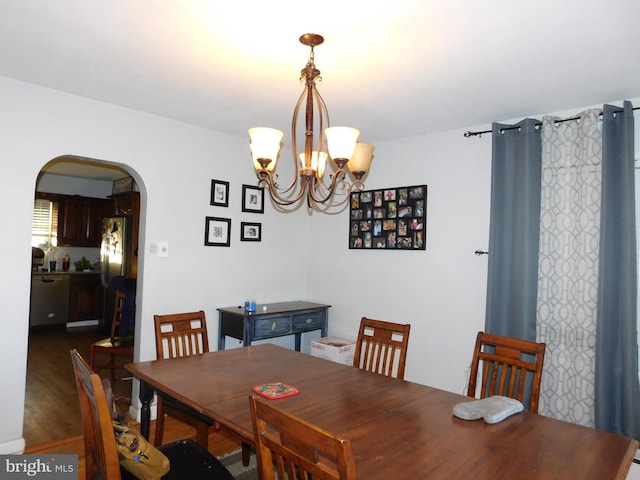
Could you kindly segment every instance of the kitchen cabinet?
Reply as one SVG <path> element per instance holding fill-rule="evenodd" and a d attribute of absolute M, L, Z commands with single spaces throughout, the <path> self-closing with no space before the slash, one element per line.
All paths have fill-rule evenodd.
<path fill-rule="evenodd" d="M 111 199 L 98 198 L 37 192 L 37 198 L 45 199 L 55 203 L 57 210 L 57 246 L 62 247 L 90 247 L 99 248 L 102 240 L 102 218 L 108 215 L 111 209 Z"/>
<path fill-rule="evenodd" d="M 100 319 L 102 315 L 103 297 L 103 292 L 100 273 L 70 273 L 69 293 L 68 322 Z"/>
<path fill-rule="evenodd" d="M 58 195 L 57 199 L 58 205 L 58 246 L 67 247 L 100 247 L 102 236 L 102 219 L 109 211 L 111 204 L 110 200 L 106 199 L 77 196 Z"/>
<path fill-rule="evenodd" d="M 102 315 L 103 297 L 103 291 L 100 273 L 86 272 L 52 272 L 32 273 L 30 320 L 30 326 L 62 324 L 79 321 L 100 319 Z"/>

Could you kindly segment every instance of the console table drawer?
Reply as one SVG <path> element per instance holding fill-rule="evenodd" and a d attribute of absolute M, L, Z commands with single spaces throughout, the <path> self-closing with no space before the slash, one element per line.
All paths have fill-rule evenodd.
<path fill-rule="evenodd" d="M 315 312 L 311 312 L 293 315 L 292 319 L 293 327 L 293 331 L 303 331 L 320 329 L 323 325 L 325 320 L 325 311 L 317 311 Z"/>
<path fill-rule="evenodd" d="M 267 338 L 276 336 L 285 335 L 291 332 L 291 319 L 290 315 L 285 317 L 256 318 L 254 324 L 254 339 Z"/>
<path fill-rule="evenodd" d="M 322 338 L 328 335 L 328 309 L 331 305 L 302 301 L 294 301 L 257 305 L 255 312 L 248 312 L 241 306 L 218 308 L 218 350 L 224 350 L 226 337 L 234 338 L 242 341 L 245 347 L 251 346 L 253 340 L 260 340 L 291 335 L 295 336 L 295 349 L 300 352 L 302 336 L 307 332 L 319 330 Z"/>

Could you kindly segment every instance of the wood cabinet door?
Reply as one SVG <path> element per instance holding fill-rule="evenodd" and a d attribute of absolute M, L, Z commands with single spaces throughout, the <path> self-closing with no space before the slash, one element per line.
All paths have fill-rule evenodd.
<path fill-rule="evenodd" d="M 82 229 L 80 242 L 81 246 L 90 247 L 100 247 L 102 238 L 102 220 L 109 213 L 111 203 L 108 199 L 85 198 L 82 203 Z"/>
<path fill-rule="evenodd" d="M 111 204 L 110 200 L 106 199 L 75 196 L 61 196 L 57 197 L 58 205 L 58 246 L 100 247 L 102 236 L 102 219 L 109 213 Z"/>
<path fill-rule="evenodd" d="M 67 197 L 60 196 L 58 200 L 58 246 L 80 246 L 82 235 L 81 230 L 83 214 L 83 206 L 80 197 L 71 196 Z"/>
<path fill-rule="evenodd" d="M 99 274 L 71 274 L 69 290 L 69 322 L 100 319 L 102 315 L 102 297 L 103 293 Z"/>

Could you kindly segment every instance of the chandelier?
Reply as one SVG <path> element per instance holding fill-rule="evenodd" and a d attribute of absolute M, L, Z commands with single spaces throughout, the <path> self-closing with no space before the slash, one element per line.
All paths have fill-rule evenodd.
<path fill-rule="evenodd" d="M 274 202 L 282 206 L 296 205 L 305 198 L 308 208 L 340 205 L 347 201 L 352 190 L 363 190 L 362 178 L 368 172 L 373 154 L 374 146 L 357 142 L 360 131 L 349 127 L 331 127 L 327 107 L 316 87 L 316 82 L 320 82 L 322 78 L 314 62 L 314 47 L 322 44 L 324 40 L 321 35 L 308 33 L 301 36 L 299 41 L 310 48 L 310 56 L 305 67 L 301 71 L 300 82 L 304 84 L 304 88 L 295 106 L 291 127 L 293 160 L 295 172 L 289 185 L 283 187 L 278 184 L 275 170 L 283 136 L 283 132 L 274 128 L 256 127 L 249 129 L 251 154 L 258 179 L 258 186 L 266 188 Z M 329 156 L 335 165 L 334 171 L 324 178 Z M 303 137 L 301 151 L 298 151 L 298 139 Z M 353 177 L 353 183 L 347 182 L 347 172 Z M 338 192 L 345 195 L 342 200 L 336 199 Z"/>

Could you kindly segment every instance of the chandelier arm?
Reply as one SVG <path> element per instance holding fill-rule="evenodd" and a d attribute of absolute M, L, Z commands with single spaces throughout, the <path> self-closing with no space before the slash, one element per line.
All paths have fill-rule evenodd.
<path fill-rule="evenodd" d="M 318 110 L 319 126 L 319 132 L 317 146 L 317 152 L 325 151 L 326 143 L 326 139 L 324 135 L 324 129 L 330 127 L 329 113 L 325 101 L 318 91 L 314 83 L 313 88 L 314 96 Z M 318 175 L 318 182 L 324 189 L 328 189 L 324 182 L 324 179 Z M 329 165 L 325 165 L 325 171 L 328 166 Z M 327 163 L 331 163 L 328 160 Z"/>
<path fill-rule="evenodd" d="M 292 156 L 295 168 L 295 173 L 294 182 L 296 181 L 299 175 L 300 169 L 297 156 L 298 156 L 297 145 L 297 129 L 298 117 L 301 107 L 307 96 L 307 88 L 305 87 L 299 97 L 294 109 L 291 126 L 292 140 Z"/>
<path fill-rule="evenodd" d="M 311 91 L 314 99 L 318 110 L 319 128 L 318 132 L 317 151 L 325 151 L 326 144 L 326 140 L 324 134 L 324 129 L 330 127 L 329 114 L 326 104 L 323 98 L 317 89 L 315 83 L 313 83 Z"/>
<path fill-rule="evenodd" d="M 331 183 L 329 187 L 325 187 L 329 190 L 326 196 L 318 196 L 315 194 L 316 188 L 309 188 L 309 195 L 314 202 L 323 204 L 327 202 L 333 195 L 337 186 L 337 182 L 344 179 L 345 173 L 343 169 L 338 169 L 332 177 Z"/>
<path fill-rule="evenodd" d="M 307 187 L 307 182 L 302 181 L 300 190 L 294 198 L 286 198 L 281 196 L 280 194 L 292 189 L 284 190 L 279 190 L 270 171 L 261 171 L 259 174 L 259 179 L 258 186 L 264 185 L 269 193 L 271 199 L 276 203 L 283 206 L 291 205 L 298 202 L 303 196 Z"/>

